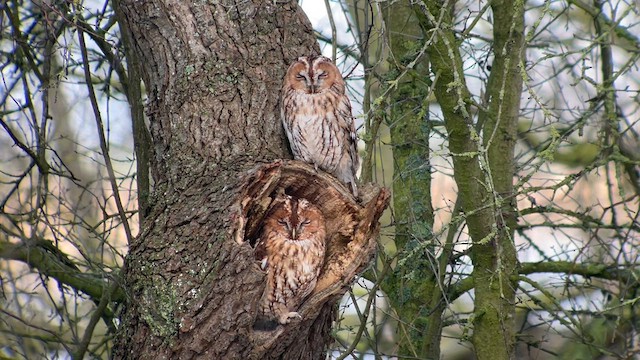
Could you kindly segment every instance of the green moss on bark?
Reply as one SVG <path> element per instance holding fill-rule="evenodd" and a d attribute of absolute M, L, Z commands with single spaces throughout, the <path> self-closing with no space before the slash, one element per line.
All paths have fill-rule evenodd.
<path fill-rule="evenodd" d="M 450 12 L 435 0 L 429 0 L 416 7 L 420 22 L 426 34 L 433 34 L 433 43 L 428 50 L 431 60 L 433 73 L 439 75 L 434 87 L 436 97 L 442 109 L 449 138 L 449 148 L 453 157 L 454 175 L 473 246 L 470 254 L 474 265 L 473 278 L 475 293 L 475 304 L 472 339 L 478 359 L 511 359 L 514 353 L 515 330 L 513 321 L 515 309 L 514 305 L 516 284 L 512 280 L 517 273 L 517 258 L 513 240 L 513 231 L 516 222 L 513 197 L 514 151 L 517 120 L 522 83 L 519 67 L 522 62 L 523 22 L 523 2 L 506 2 L 494 1 L 492 5 L 494 16 L 495 57 L 487 91 L 489 96 L 488 112 L 480 116 L 478 124 L 484 125 L 481 137 L 478 133 L 470 115 L 470 100 L 462 68 L 462 61 L 451 25 Z"/>
<path fill-rule="evenodd" d="M 439 358 L 442 307 L 439 300 L 440 289 L 437 285 L 437 279 L 432 270 L 435 259 L 428 254 L 436 254 L 433 232 L 433 211 L 431 199 L 431 177 L 429 139 L 431 130 L 428 115 L 428 100 L 430 88 L 428 61 L 424 58 L 400 78 L 400 74 L 416 59 L 422 47 L 422 43 L 414 39 L 423 35 L 412 8 L 404 4 L 392 4 L 382 12 L 389 30 L 392 56 L 388 78 L 396 88 L 389 100 L 391 105 L 388 121 L 393 149 L 394 169 L 394 214 L 396 219 L 395 236 L 396 247 L 400 250 L 397 264 L 384 284 L 384 289 L 388 293 L 396 311 L 403 321 L 400 340 L 400 354 L 425 358 Z"/>

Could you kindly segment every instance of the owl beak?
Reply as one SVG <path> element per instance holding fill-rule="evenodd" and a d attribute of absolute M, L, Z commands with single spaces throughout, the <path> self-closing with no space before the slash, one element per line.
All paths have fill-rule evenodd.
<path fill-rule="evenodd" d="M 310 88 L 310 93 L 315 93 L 316 91 L 316 86 L 312 84 L 308 87 Z"/>
<path fill-rule="evenodd" d="M 297 240 L 297 236 L 296 229 L 295 227 L 291 229 L 291 238 L 295 240 Z"/>

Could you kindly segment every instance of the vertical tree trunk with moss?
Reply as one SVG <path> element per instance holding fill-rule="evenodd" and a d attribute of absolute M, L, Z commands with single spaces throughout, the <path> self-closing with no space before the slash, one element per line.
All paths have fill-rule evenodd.
<path fill-rule="evenodd" d="M 399 252 L 398 261 L 389 277 L 385 279 L 384 286 L 400 319 L 399 343 L 401 355 L 439 359 L 440 334 L 442 329 L 441 315 L 444 308 L 439 296 L 441 292 L 437 283 L 439 279 L 433 267 L 437 247 L 432 233 L 433 225 L 433 210 L 431 200 L 431 171 L 429 159 L 429 142 L 430 128 L 428 103 L 430 87 L 428 60 L 426 56 L 418 57 L 423 44 L 419 39 L 424 37 L 412 7 L 403 3 L 385 3 L 382 14 L 389 35 L 388 80 L 399 79 L 390 85 L 396 87 L 391 94 L 387 124 L 390 128 L 394 165 L 393 188 L 394 192 L 395 242 Z M 417 63 L 411 64 L 417 57 Z"/>
<path fill-rule="evenodd" d="M 416 10 L 426 34 L 433 34 L 433 43 L 428 50 L 432 64 L 432 71 L 437 77 L 434 88 L 435 94 L 442 109 L 449 138 L 449 148 L 453 158 L 455 178 L 458 188 L 461 205 L 472 241 L 471 257 L 474 266 L 473 277 L 475 293 L 472 340 L 478 359 L 510 359 L 514 357 L 515 330 L 514 325 L 516 283 L 513 279 L 517 273 L 517 259 L 513 237 L 515 226 L 515 202 L 513 190 L 515 131 L 522 85 L 521 67 L 523 48 L 523 3 L 510 3 L 492 2 L 494 18 L 494 61 L 487 91 L 488 102 L 485 106 L 489 110 L 480 116 L 477 125 L 472 122 L 470 105 L 471 101 L 462 70 L 462 61 L 453 30 L 450 12 L 437 0 L 426 0 Z M 482 128 L 482 139 L 476 129 Z"/>
<path fill-rule="evenodd" d="M 514 232 L 517 224 L 516 213 L 516 201 L 513 186 L 515 171 L 514 149 L 517 135 L 517 125 L 520 108 L 524 71 L 524 2 L 495 0 L 490 3 L 493 12 L 494 58 L 487 88 L 487 112 L 480 115 L 479 122 L 482 126 L 482 136 L 488 167 L 488 182 L 495 222 L 488 242 L 474 245 L 473 253 L 474 267 L 473 275 L 475 288 L 475 316 L 473 342 L 479 359 L 508 359 L 514 357 L 515 341 L 515 295 L 517 288 L 517 253 L 514 241 Z M 496 340 L 496 334 L 500 335 Z"/>

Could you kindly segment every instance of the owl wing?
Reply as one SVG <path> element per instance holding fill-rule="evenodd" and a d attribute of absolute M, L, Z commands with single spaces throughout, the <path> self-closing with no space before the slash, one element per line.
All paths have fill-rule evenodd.
<path fill-rule="evenodd" d="M 298 121 L 296 117 L 297 113 L 291 109 L 295 108 L 293 99 L 294 95 L 294 91 L 291 89 L 283 89 L 283 95 L 281 105 L 281 121 L 290 146 L 294 157 L 298 156 L 300 154 L 299 143 L 295 138 L 294 129 L 297 125 Z"/>
<path fill-rule="evenodd" d="M 354 182 L 355 180 L 355 175 L 359 166 L 359 162 L 357 148 L 357 134 L 355 129 L 354 118 L 352 114 L 351 104 L 349 99 L 345 93 L 340 97 L 336 111 L 337 119 L 339 119 L 340 130 L 346 135 L 344 149 L 348 153 L 350 160 L 350 170 L 353 175 Z"/>
<path fill-rule="evenodd" d="M 259 241 L 254 250 L 254 255 L 256 260 L 260 262 L 260 268 L 264 271 L 266 271 L 268 267 L 268 256 L 265 239 L 259 239 Z"/>

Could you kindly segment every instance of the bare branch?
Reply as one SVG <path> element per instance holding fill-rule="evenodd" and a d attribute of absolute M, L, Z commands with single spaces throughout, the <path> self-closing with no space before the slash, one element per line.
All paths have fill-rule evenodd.
<path fill-rule="evenodd" d="M 50 241 L 42 240 L 29 245 L 25 244 L 15 244 L 7 242 L 0 242 L 0 258 L 11 260 L 21 261 L 38 270 L 42 275 L 54 278 L 60 282 L 86 294 L 97 301 L 101 300 L 105 292 L 118 281 L 110 276 L 82 273 L 66 255 L 59 250 Z M 122 289 L 118 288 L 110 297 L 110 301 L 116 302 L 120 302 L 124 300 L 124 293 Z"/>
<path fill-rule="evenodd" d="M 107 170 L 109 175 L 109 179 L 117 208 L 127 237 L 128 243 L 132 243 L 133 237 L 123 205 L 120 197 L 119 190 L 111 160 L 108 147 L 103 124 L 99 108 L 91 80 L 87 50 L 84 39 L 84 31 L 78 27 L 78 37 L 80 45 L 80 49 L 83 60 L 83 65 L 86 83 L 96 123 L 96 127 L 99 135 L 100 146 Z"/>

